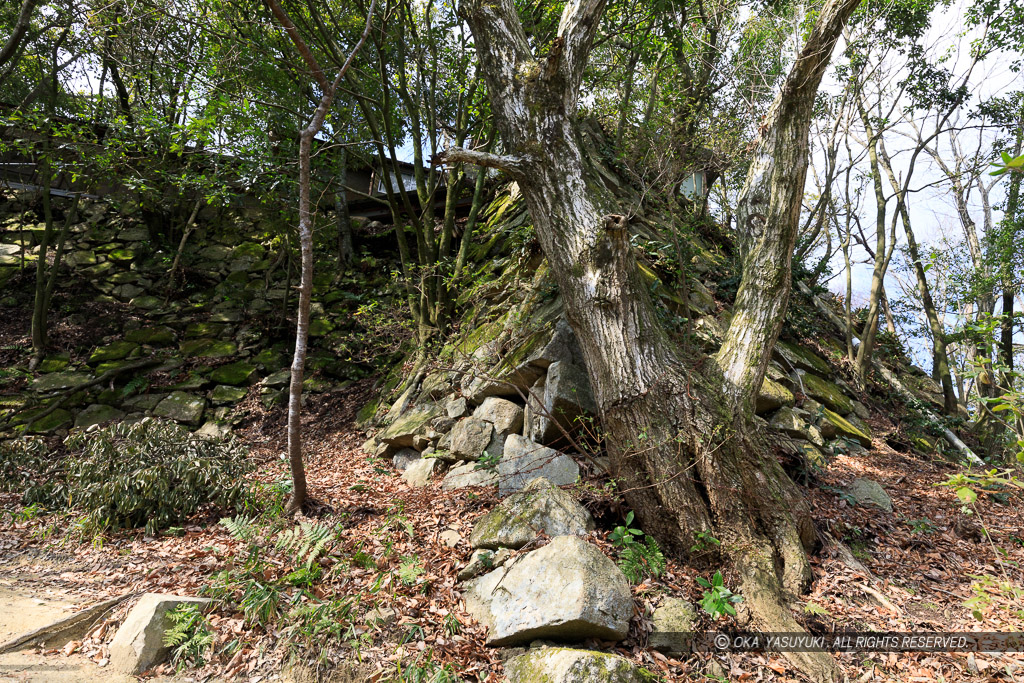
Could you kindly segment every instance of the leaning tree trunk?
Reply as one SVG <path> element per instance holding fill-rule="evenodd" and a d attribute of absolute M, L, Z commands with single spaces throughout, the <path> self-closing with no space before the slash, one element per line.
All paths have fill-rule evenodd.
<path fill-rule="evenodd" d="M 815 538 L 808 506 L 752 427 L 753 404 L 782 323 L 790 290 L 790 268 L 808 159 L 807 138 L 814 96 L 840 31 L 859 0 L 829 0 L 767 119 L 739 206 L 744 273 L 725 344 L 714 359 L 687 366 L 658 324 L 652 301 L 640 277 L 631 248 L 627 221 L 614 208 L 613 200 L 586 179 L 573 120 L 583 69 L 604 4 L 603 0 L 584 0 L 566 5 L 557 36 L 545 58 L 534 57 L 511 0 L 471 0 L 463 5 L 477 44 L 495 115 L 508 155 L 500 156 L 451 148 L 440 158 L 502 168 L 518 180 L 542 247 L 558 283 L 569 321 L 580 342 L 608 441 L 613 471 L 645 529 L 677 554 L 684 554 L 700 533 L 713 533 L 741 571 L 743 592 L 759 627 L 779 631 L 800 629 L 785 605 L 785 595 L 804 591 L 812 577 L 806 552 Z M 829 655 L 793 653 L 791 658 L 817 681 L 835 678 L 835 663 Z"/>

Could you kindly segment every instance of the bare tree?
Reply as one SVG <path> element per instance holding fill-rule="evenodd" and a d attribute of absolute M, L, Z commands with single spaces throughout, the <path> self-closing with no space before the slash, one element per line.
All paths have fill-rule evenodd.
<path fill-rule="evenodd" d="M 293 493 L 286 510 L 290 513 L 300 511 L 309 497 L 302 453 L 301 416 L 301 397 L 309 329 L 313 273 L 313 212 L 311 208 L 311 152 L 313 140 L 322 127 L 337 90 L 370 32 L 376 0 L 371 1 L 364 30 L 333 81 L 329 82 L 317 60 L 289 17 L 277 0 L 267 0 L 268 5 L 306 63 L 322 93 L 319 103 L 309 123 L 300 133 L 299 165 L 299 230 L 301 258 L 301 270 L 295 346 L 290 379 L 288 413 L 288 454 L 293 483 Z"/>

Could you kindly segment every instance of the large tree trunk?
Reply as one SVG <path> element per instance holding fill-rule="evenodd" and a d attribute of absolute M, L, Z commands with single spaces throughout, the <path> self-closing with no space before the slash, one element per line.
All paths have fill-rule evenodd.
<path fill-rule="evenodd" d="M 784 593 L 801 593 L 812 579 L 806 552 L 814 536 L 809 510 L 796 488 L 760 440 L 751 423 L 752 408 L 784 316 L 790 290 L 790 268 L 807 165 L 807 136 L 813 99 L 839 32 L 859 0 L 829 0 L 771 111 L 738 207 L 744 272 L 726 341 L 714 360 L 685 363 L 662 330 L 630 247 L 628 225 L 609 198 L 586 178 L 572 120 L 582 73 L 603 6 L 603 0 L 584 0 L 567 6 L 547 58 L 533 56 L 511 0 L 472 0 L 463 6 L 476 41 L 495 116 L 508 156 L 449 149 L 441 158 L 503 168 L 518 180 L 543 249 L 559 285 L 568 319 L 580 342 L 607 436 L 614 474 L 645 529 L 675 553 L 684 554 L 701 532 L 714 534 L 742 572 L 742 589 L 758 626 L 771 630 L 800 630 L 784 603 Z M 831 680 L 836 672 L 831 656 L 794 653 L 790 656 L 816 680 Z"/>

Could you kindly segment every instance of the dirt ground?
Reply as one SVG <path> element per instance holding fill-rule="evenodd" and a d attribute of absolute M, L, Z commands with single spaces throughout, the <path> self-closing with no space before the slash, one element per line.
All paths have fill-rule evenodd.
<path fill-rule="evenodd" d="M 22 580 L 6 578 L 0 580 L 0 643 L 6 642 L 22 634 L 70 615 L 78 602 L 76 598 L 56 589 L 34 584 L 22 576 Z M 16 682 L 47 683 L 91 683 L 97 681 L 115 683 L 134 681 L 134 677 L 123 676 L 105 670 L 78 654 L 42 655 L 33 648 L 0 654 L 0 683 Z"/>

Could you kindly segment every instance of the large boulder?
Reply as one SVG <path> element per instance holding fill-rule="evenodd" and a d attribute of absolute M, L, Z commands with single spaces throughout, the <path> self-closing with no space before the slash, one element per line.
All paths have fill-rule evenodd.
<path fill-rule="evenodd" d="M 477 460 L 482 456 L 491 442 L 494 430 L 494 426 L 489 422 L 473 417 L 463 419 L 456 423 L 450 434 L 449 450 L 457 459 Z"/>
<path fill-rule="evenodd" d="M 777 382 L 767 377 L 764 377 L 761 388 L 756 399 L 755 408 L 756 415 L 770 412 L 784 406 L 792 406 L 795 401 L 795 397 L 791 391 Z"/>
<path fill-rule="evenodd" d="M 780 431 L 794 438 L 809 441 L 819 447 L 825 446 L 821 432 L 814 426 L 807 423 L 802 417 L 803 411 L 794 408 L 784 407 L 777 411 L 768 425 L 773 429 Z"/>
<path fill-rule="evenodd" d="M 628 582 L 619 568 L 596 547 L 575 536 L 559 536 L 543 547 L 504 567 L 468 582 L 464 596 L 468 611 L 489 628 L 487 643 L 494 646 L 515 646 L 540 638 L 567 641 L 579 641 L 589 638 L 620 641 L 627 635 L 633 604 Z"/>
<path fill-rule="evenodd" d="M 423 458 L 408 465 L 402 475 L 402 480 L 412 487 L 417 488 L 426 486 L 431 476 L 440 471 L 444 466 L 443 462 L 435 458 Z"/>
<path fill-rule="evenodd" d="M 256 370 L 255 366 L 244 361 L 239 361 L 215 368 L 209 375 L 211 381 L 223 385 L 237 386 L 249 384 Z"/>
<path fill-rule="evenodd" d="M 511 401 L 496 397 L 489 397 L 473 412 L 473 417 L 493 424 L 495 431 L 505 436 L 515 433 L 519 433 L 523 425 L 524 409 Z"/>
<path fill-rule="evenodd" d="M 75 418 L 74 424 L 76 428 L 85 429 L 94 425 L 117 420 L 121 420 L 125 415 L 125 413 L 112 406 L 101 404 L 93 404 L 81 411 Z"/>
<path fill-rule="evenodd" d="M 531 388 L 530 409 L 530 422 L 527 426 L 528 434 L 533 440 L 546 444 L 554 443 L 562 438 L 562 431 L 573 431 L 579 428 L 578 418 L 596 415 L 598 410 L 585 370 L 567 361 L 558 361 L 551 364 L 543 384 L 543 394 L 542 403 L 538 404 L 536 388 Z"/>
<path fill-rule="evenodd" d="M 821 432 L 825 438 L 843 437 L 857 441 L 863 447 L 870 448 L 872 444 L 871 433 L 867 426 L 851 415 L 851 419 L 844 418 L 832 410 L 824 409 L 821 423 Z M 860 423 L 860 427 L 855 424 L 854 420 Z"/>
<path fill-rule="evenodd" d="M 183 603 L 193 603 L 204 607 L 212 601 L 205 598 L 185 597 L 152 593 L 148 593 L 143 595 L 132 609 L 112 640 L 109 651 L 111 669 L 123 674 L 138 675 L 160 663 L 166 658 L 170 648 L 164 645 L 164 635 L 171 625 L 167 614 Z"/>
<path fill-rule="evenodd" d="M 893 510 L 893 504 L 891 499 L 880 484 L 873 480 L 864 478 L 858 478 L 852 482 L 850 486 L 846 489 L 846 494 L 855 500 L 858 505 L 865 506 L 871 505 L 891 513 Z"/>
<path fill-rule="evenodd" d="M 400 471 L 404 472 L 409 466 L 420 459 L 421 453 L 411 448 L 403 448 L 394 454 L 392 458 L 393 465 Z"/>
<path fill-rule="evenodd" d="M 48 392 L 69 389 L 84 384 L 94 378 L 91 374 L 85 372 L 66 371 L 62 372 L 55 372 L 36 378 L 31 384 L 31 389 L 38 392 Z"/>
<path fill-rule="evenodd" d="M 782 341 L 777 341 L 773 356 L 785 367 L 798 369 L 823 375 L 831 375 L 831 368 L 827 362 L 815 354 L 801 347 Z"/>
<path fill-rule="evenodd" d="M 560 489 L 544 478 L 539 477 L 529 482 L 523 490 L 510 496 L 478 520 L 471 533 L 470 541 L 474 548 L 497 549 L 501 547 L 520 548 L 533 541 L 541 531 L 550 537 L 567 535 L 572 536 L 582 536 L 595 528 L 595 523 L 589 512 L 575 501 L 570 494 Z"/>
<path fill-rule="evenodd" d="M 87 362 L 92 365 L 108 361 L 121 360 L 127 357 L 139 347 L 137 343 L 123 340 L 113 342 L 105 346 L 97 347 L 91 354 Z"/>
<path fill-rule="evenodd" d="M 575 483 L 579 476 L 579 467 L 571 458 L 550 448 L 538 444 L 520 435 L 514 434 L 505 439 L 504 452 L 498 464 L 499 484 L 499 495 L 503 497 L 521 490 L 532 480 L 538 477 L 543 477 L 557 486 Z"/>
<path fill-rule="evenodd" d="M 432 420 L 442 414 L 442 408 L 433 402 L 409 409 L 399 416 L 383 431 L 377 437 L 379 441 L 395 447 L 412 447 L 415 441 L 414 437 L 424 432 Z"/>
<path fill-rule="evenodd" d="M 652 679 L 626 658 L 610 653 L 564 648 L 538 648 L 512 658 L 505 665 L 505 673 L 509 683 L 646 683 Z"/>

